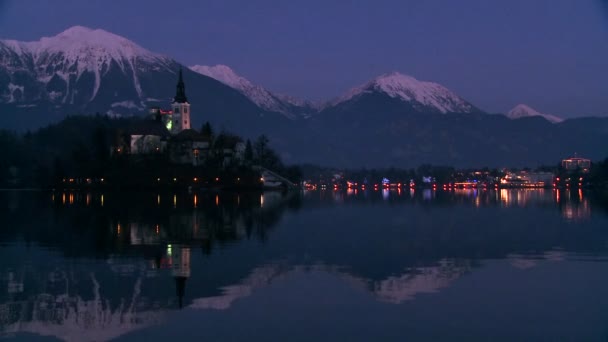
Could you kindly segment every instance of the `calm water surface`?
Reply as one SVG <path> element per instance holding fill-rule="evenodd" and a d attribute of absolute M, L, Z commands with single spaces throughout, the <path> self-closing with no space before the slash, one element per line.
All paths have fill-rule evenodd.
<path fill-rule="evenodd" d="M 120 340 L 163 341 L 172 340 L 350 341 L 557 340 L 606 341 L 608 337 L 608 205 L 605 198 L 582 191 L 548 190 L 454 191 L 312 192 L 286 196 L 276 193 L 254 194 L 160 194 L 0 192 L 0 337 L 22 340 Z"/>

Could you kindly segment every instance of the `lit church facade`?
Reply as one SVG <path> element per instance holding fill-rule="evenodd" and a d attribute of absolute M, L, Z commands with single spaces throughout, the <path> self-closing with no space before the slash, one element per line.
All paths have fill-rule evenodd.
<path fill-rule="evenodd" d="M 191 128 L 191 106 L 186 95 L 182 71 L 180 68 L 176 89 L 176 93 L 171 103 L 171 109 L 162 109 L 158 107 L 150 108 L 151 119 L 132 122 L 131 127 L 126 128 L 126 135 L 123 140 L 114 147 L 114 153 L 136 155 L 140 156 L 167 152 L 172 163 L 179 164 L 190 164 L 194 166 L 203 165 L 208 156 L 212 143 L 211 137 L 204 136 L 199 132 Z M 217 153 L 221 153 L 225 165 L 239 163 L 243 158 L 245 146 L 241 139 L 235 136 L 227 136 L 222 137 L 222 151 Z"/>
<path fill-rule="evenodd" d="M 185 93 L 185 85 L 183 81 L 182 71 L 180 68 L 177 86 L 176 93 L 171 105 L 172 109 L 171 111 L 161 112 L 163 123 L 169 132 L 174 136 L 184 130 L 190 129 L 191 125 L 190 114 L 190 105 Z"/>

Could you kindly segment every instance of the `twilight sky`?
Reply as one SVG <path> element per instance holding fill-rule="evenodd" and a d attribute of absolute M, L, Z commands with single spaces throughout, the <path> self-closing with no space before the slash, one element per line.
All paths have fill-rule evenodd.
<path fill-rule="evenodd" d="M 42 36 L 52 36 L 74 25 L 101 28 L 132 40 L 150 50 L 170 56 L 185 64 L 226 64 L 245 77 L 274 91 L 314 100 L 329 99 L 382 73 L 398 70 L 420 79 L 441 83 L 486 111 L 504 113 L 519 103 L 525 103 L 540 111 L 566 117 L 589 115 L 608 115 L 608 0 L 394 0 L 356 1 L 328 0 L 285 1 L 281 0 L 182 0 L 108 1 L 56 0 L 21 1 L 0 0 L 0 39 L 37 40 Z"/>

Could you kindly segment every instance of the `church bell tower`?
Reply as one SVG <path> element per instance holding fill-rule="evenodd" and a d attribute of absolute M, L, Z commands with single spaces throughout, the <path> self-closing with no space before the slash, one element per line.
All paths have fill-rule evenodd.
<path fill-rule="evenodd" d="M 185 86 L 183 80 L 182 71 L 180 67 L 178 83 L 176 88 L 176 94 L 173 100 L 172 105 L 172 121 L 168 128 L 172 134 L 176 134 L 191 127 L 190 116 L 190 105 L 188 102 L 185 92 Z"/>

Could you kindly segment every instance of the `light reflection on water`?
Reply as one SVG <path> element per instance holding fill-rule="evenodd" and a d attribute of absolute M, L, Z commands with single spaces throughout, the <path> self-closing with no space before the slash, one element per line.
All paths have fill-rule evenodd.
<path fill-rule="evenodd" d="M 504 265 L 517 271 L 542 272 L 557 266 L 556 276 L 563 277 L 561 266 L 573 262 L 589 264 L 608 261 L 606 201 L 584 191 L 572 190 L 504 190 L 465 189 L 446 191 L 430 189 L 336 191 L 331 190 L 287 195 L 275 192 L 260 194 L 157 193 L 128 195 L 112 193 L 0 193 L 7 205 L 0 209 L 0 221 L 5 229 L 0 232 L 0 278 L 6 286 L 0 300 L 0 337 L 25 332 L 76 340 L 106 340 L 162 324 L 183 308 L 199 310 L 231 310 L 238 303 L 278 284 L 302 276 L 326 275 L 380 303 L 403 306 L 454 291 L 466 291 L 457 286 L 469 277 L 492 270 L 501 274 L 511 272 Z M 489 287 L 506 286 L 490 277 L 479 280 Z M 392 309 L 378 313 L 389 317 Z"/>
<path fill-rule="evenodd" d="M 354 201 L 375 196 L 385 201 L 405 201 L 407 196 L 416 201 L 420 200 L 428 202 L 442 203 L 448 201 L 455 203 L 469 203 L 477 207 L 499 206 L 505 208 L 517 207 L 522 208 L 533 206 L 553 207 L 559 210 L 564 218 L 570 220 L 579 220 L 588 219 L 591 215 L 591 207 L 585 191 L 581 189 L 576 190 L 562 189 L 502 189 L 498 190 L 488 189 L 452 189 L 444 191 L 427 188 L 418 190 L 412 189 L 403 190 L 399 189 L 366 190 L 350 189 L 345 190 L 347 200 Z M 315 191 L 303 191 L 305 198 L 318 198 L 326 201 L 326 195 L 332 195 L 334 205 L 345 201 L 344 191 Z"/>

